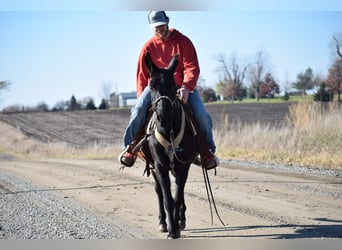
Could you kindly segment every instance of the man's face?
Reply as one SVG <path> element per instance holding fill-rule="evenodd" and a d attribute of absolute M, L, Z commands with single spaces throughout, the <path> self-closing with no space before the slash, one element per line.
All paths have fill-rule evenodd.
<path fill-rule="evenodd" d="M 169 31 L 168 24 L 164 24 L 166 25 L 161 25 L 154 28 L 154 31 L 155 35 L 162 39 L 166 39 L 168 36 L 169 35 Z"/>

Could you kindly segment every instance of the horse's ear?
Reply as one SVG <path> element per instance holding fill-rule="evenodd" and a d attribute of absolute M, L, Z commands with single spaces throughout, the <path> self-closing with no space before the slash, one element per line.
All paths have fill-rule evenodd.
<path fill-rule="evenodd" d="M 151 59 L 150 54 L 151 53 L 147 52 L 144 58 L 145 60 L 146 67 L 147 67 L 150 74 L 153 72 L 156 67 L 154 63 L 153 63 Z"/>
<path fill-rule="evenodd" d="M 167 69 L 173 72 L 175 71 L 178 64 L 178 60 L 179 56 L 178 54 L 175 54 L 171 60 L 169 64 Z"/>

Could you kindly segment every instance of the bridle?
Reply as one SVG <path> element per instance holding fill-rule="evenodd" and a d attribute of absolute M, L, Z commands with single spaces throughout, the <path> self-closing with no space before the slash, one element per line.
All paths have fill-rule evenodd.
<path fill-rule="evenodd" d="M 176 158 L 178 162 L 179 162 L 183 164 L 187 164 L 191 162 L 192 157 L 187 161 L 182 161 L 177 155 L 177 151 L 179 147 L 179 145 L 184 135 L 186 118 L 184 109 L 181 105 L 181 127 L 179 132 L 175 137 L 174 132 L 172 126 L 170 131 L 169 140 L 167 139 L 159 132 L 157 126 L 154 131 L 155 132 L 153 132 L 156 139 L 163 147 L 170 160 L 170 164 L 171 172 L 174 173 L 174 158 Z M 152 105 L 152 109 L 155 115 L 156 113 L 156 107 L 159 101 L 164 100 L 166 100 L 170 102 L 172 108 L 176 107 L 177 103 L 177 96 L 175 100 L 173 100 L 167 96 L 160 96 L 155 100 L 153 101 Z M 172 121 L 169 122 L 172 124 Z"/>
<path fill-rule="evenodd" d="M 157 110 L 156 107 L 159 101 L 163 100 L 164 99 L 169 101 L 171 105 L 171 107 L 173 107 L 175 103 L 176 99 L 174 100 L 173 101 L 170 97 L 166 96 L 159 96 L 152 104 L 152 110 L 155 111 Z"/>

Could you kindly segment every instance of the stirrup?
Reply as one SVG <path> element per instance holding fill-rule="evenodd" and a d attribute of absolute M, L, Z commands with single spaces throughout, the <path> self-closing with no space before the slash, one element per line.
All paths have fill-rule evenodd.
<path fill-rule="evenodd" d="M 200 156 L 196 156 L 192 163 L 198 166 L 201 166 L 202 164 Z"/>
<path fill-rule="evenodd" d="M 133 166 L 136 160 L 137 156 L 137 154 L 132 154 L 134 153 L 129 152 L 130 147 L 127 147 L 118 157 L 118 161 L 123 165 L 127 167 L 129 167 Z M 133 158 L 132 157 L 132 161 L 128 162 L 124 160 L 124 156 L 127 152 L 131 154 Z"/>

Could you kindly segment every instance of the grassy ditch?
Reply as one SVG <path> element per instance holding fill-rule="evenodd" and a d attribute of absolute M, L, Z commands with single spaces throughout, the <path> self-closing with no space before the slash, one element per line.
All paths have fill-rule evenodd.
<path fill-rule="evenodd" d="M 233 127 L 228 126 L 228 121 L 224 121 L 227 125 L 225 129 L 218 131 L 214 131 L 217 147 L 217 154 L 223 158 L 232 158 L 249 159 L 298 164 L 306 166 L 316 166 L 330 168 L 342 168 L 342 114 L 341 110 L 336 103 L 329 104 L 324 107 L 319 103 L 307 101 L 301 101 L 292 105 L 286 118 L 286 125 L 276 127 L 257 123 L 246 125 L 237 125 Z"/>

